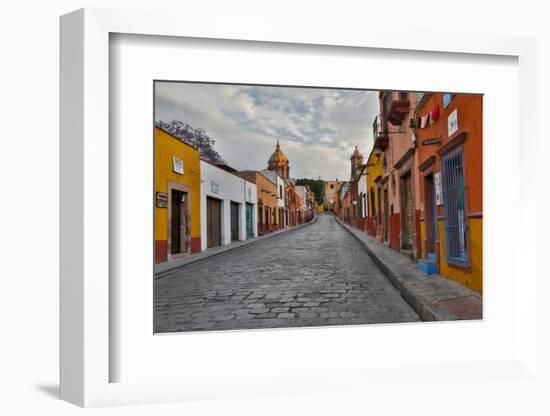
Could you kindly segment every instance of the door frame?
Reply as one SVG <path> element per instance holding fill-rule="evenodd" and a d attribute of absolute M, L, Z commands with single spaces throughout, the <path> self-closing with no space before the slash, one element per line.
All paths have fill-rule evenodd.
<path fill-rule="evenodd" d="M 214 247 L 218 247 L 223 245 L 224 237 L 224 203 L 225 201 L 219 198 L 210 195 L 206 195 L 205 203 L 206 213 L 206 248 L 208 249 Z M 208 200 L 216 200 L 219 204 L 219 232 L 220 236 L 218 245 L 209 245 L 209 234 L 208 213 Z M 231 234 L 231 227 L 228 232 Z"/>
<path fill-rule="evenodd" d="M 229 202 L 229 216 L 230 242 L 240 241 L 241 237 L 241 220 L 242 222 L 241 215 L 241 203 L 231 200 Z M 233 238 L 233 214 L 232 210 L 233 206 L 236 206 L 237 222 L 237 228 L 236 239 Z"/>
<path fill-rule="evenodd" d="M 245 202 L 245 240 L 249 239 L 254 237 L 254 204 L 253 204 L 249 202 Z M 250 209 L 250 235 L 249 232 L 249 228 L 248 213 Z"/>
<path fill-rule="evenodd" d="M 428 225 L 426 219 L 427 194 L 426 191 L 426 177 L 432 174 L 432 189 L 431 189 L 433 200 L 433 239 L 434 245 L 433 254 L 436 254 L 438 238 L 438 216 L 437 207 L 435 199 L 435 177 L 437 164 L 435 155 L 429 155 L 423 162 L 418 164 L 418 169 L 420 177 L 420 197 L 421 201 L 424 205 L 424 208 L 420 215 L 424 222 L 424 239 L 427 243 L 427 229 Z M 421 254 L 426 259 L 428 252 L 432 253 L 432 252 L 427 249 L 427 244 L 421 241 L 424 247 Z"/>
<path fill-rule="evenodd" d="M 424 201 L 423 199 L 424 207 L 424 222 L 426 246 L 426 255 L 429 253 L 435 254 L 435 248 L 437 239 L 437 207 L 435 197 L 436 199 L 435 178 L 434 180 L 435 173 L 433 169 L 431 169 L 423 173 Z M 431 244 L 431 251 L 428 247 L 429 242 L 428 235 L 428 229 L 431 228 L 432 239 Z M 431 225 L 428 219 L 428 212 L 427 207 L 430 207 L 431 215 Z"/>
<path fill-rule="evenodd" d="M 168 194 L 167 231 L 167 261 L 175 260 L 181 258 L 190 254 L 191 242 L 191 222 L 192 218 L 190 213 L 193 199 L 192 198 L 191 187 L 184 184 L 172 181 L 168 181 L 168 185 L 167 190 Z M 171 254 L 172 236 L 172 190 L 174 190 L 186 193 L 187 203 L 186 222 L 188 229 L 186 246 L 188 251 L 175 254 Z"/>
<path fill-rule="evenodd" d="M 414 180 L 411 169 L 408 169 L 400 175 L 399 182 L 399 194 L 400 216 L 400 249 L 409 250 L 413 250 L 415 245 L 415 202 L 413 186 L 414 186 Z M 412 204 L 411 227 L 409 231 L 407 228 L 407 193 L 406 180 L 410 181 L 409 193 L 408 195 Z M 410 247 L 405 248 L 405 238 L 407 235 L 410 240 Z M 408 235 L 410 231 L 410 236 Z"/>

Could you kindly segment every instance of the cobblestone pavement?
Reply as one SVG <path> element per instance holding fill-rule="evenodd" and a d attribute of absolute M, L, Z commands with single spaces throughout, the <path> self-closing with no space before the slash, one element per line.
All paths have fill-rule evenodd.
<path fill-rule="evenodd" d="M 405 301 L 368 256 L 360 244 L 329 215 L 324 213 L 313 224 L 263 240 L 243 248 L 238 248 L 200 263 L 192 264 L 176 272 L 155 280 L 155 332 L 170 332 L 334 325 L 420 321 L 419 317 Z"/>

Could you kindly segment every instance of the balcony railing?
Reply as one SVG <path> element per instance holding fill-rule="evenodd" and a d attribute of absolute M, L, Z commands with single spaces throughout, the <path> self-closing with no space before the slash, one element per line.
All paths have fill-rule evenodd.
<path fill-rule="evenodd" d="M 380 147 L 383 150 L 385 150 L 389 142 L 389 138 L 386 130 L 386 126 L 381 115 L 375 117 L 373 125 L 373 138 L 376 146 Z"/>
<path fill-rule="evenodd" d="M 409 111 L 410 103 L 409 97 L 409 93 L 406 92 L 390 91 L 384 95 L 383 102 L 383 108 L 388 121 L 394 125 L 398 126 L 402 123 Z"/>

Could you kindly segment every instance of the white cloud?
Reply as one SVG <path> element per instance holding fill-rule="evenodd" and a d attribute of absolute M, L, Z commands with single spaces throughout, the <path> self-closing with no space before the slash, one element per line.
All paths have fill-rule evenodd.
<path fill-rule="evenodd" d="M 372 145 L 372 122 L 378 111 L 378 93 L 374 91 L 342 90 L 311 88 L 246 86 L 168 82 L 157 82 L 156 86 L 155 115 L 157 120 L 169 121 L 175 119 L 206 130 L 216 141 L 215 147 L 230 165 L 238 169 L 264 169 L 278 139 L 290 162 L 291 176 L 330 179 L 338 178 L 343 179 L 349 176 L 349 158 L 355 146 L 359 146 L 363 154 L 368 154 Z"/>

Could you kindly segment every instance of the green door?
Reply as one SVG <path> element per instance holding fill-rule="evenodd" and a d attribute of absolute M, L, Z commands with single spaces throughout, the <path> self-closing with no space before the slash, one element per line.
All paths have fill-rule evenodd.
<path fill-rule="evenodd" d="M 249 203 L 246 203 L 246 228 L 247 238 L 252 238 L 253 236 L 253 205 Z"/>

